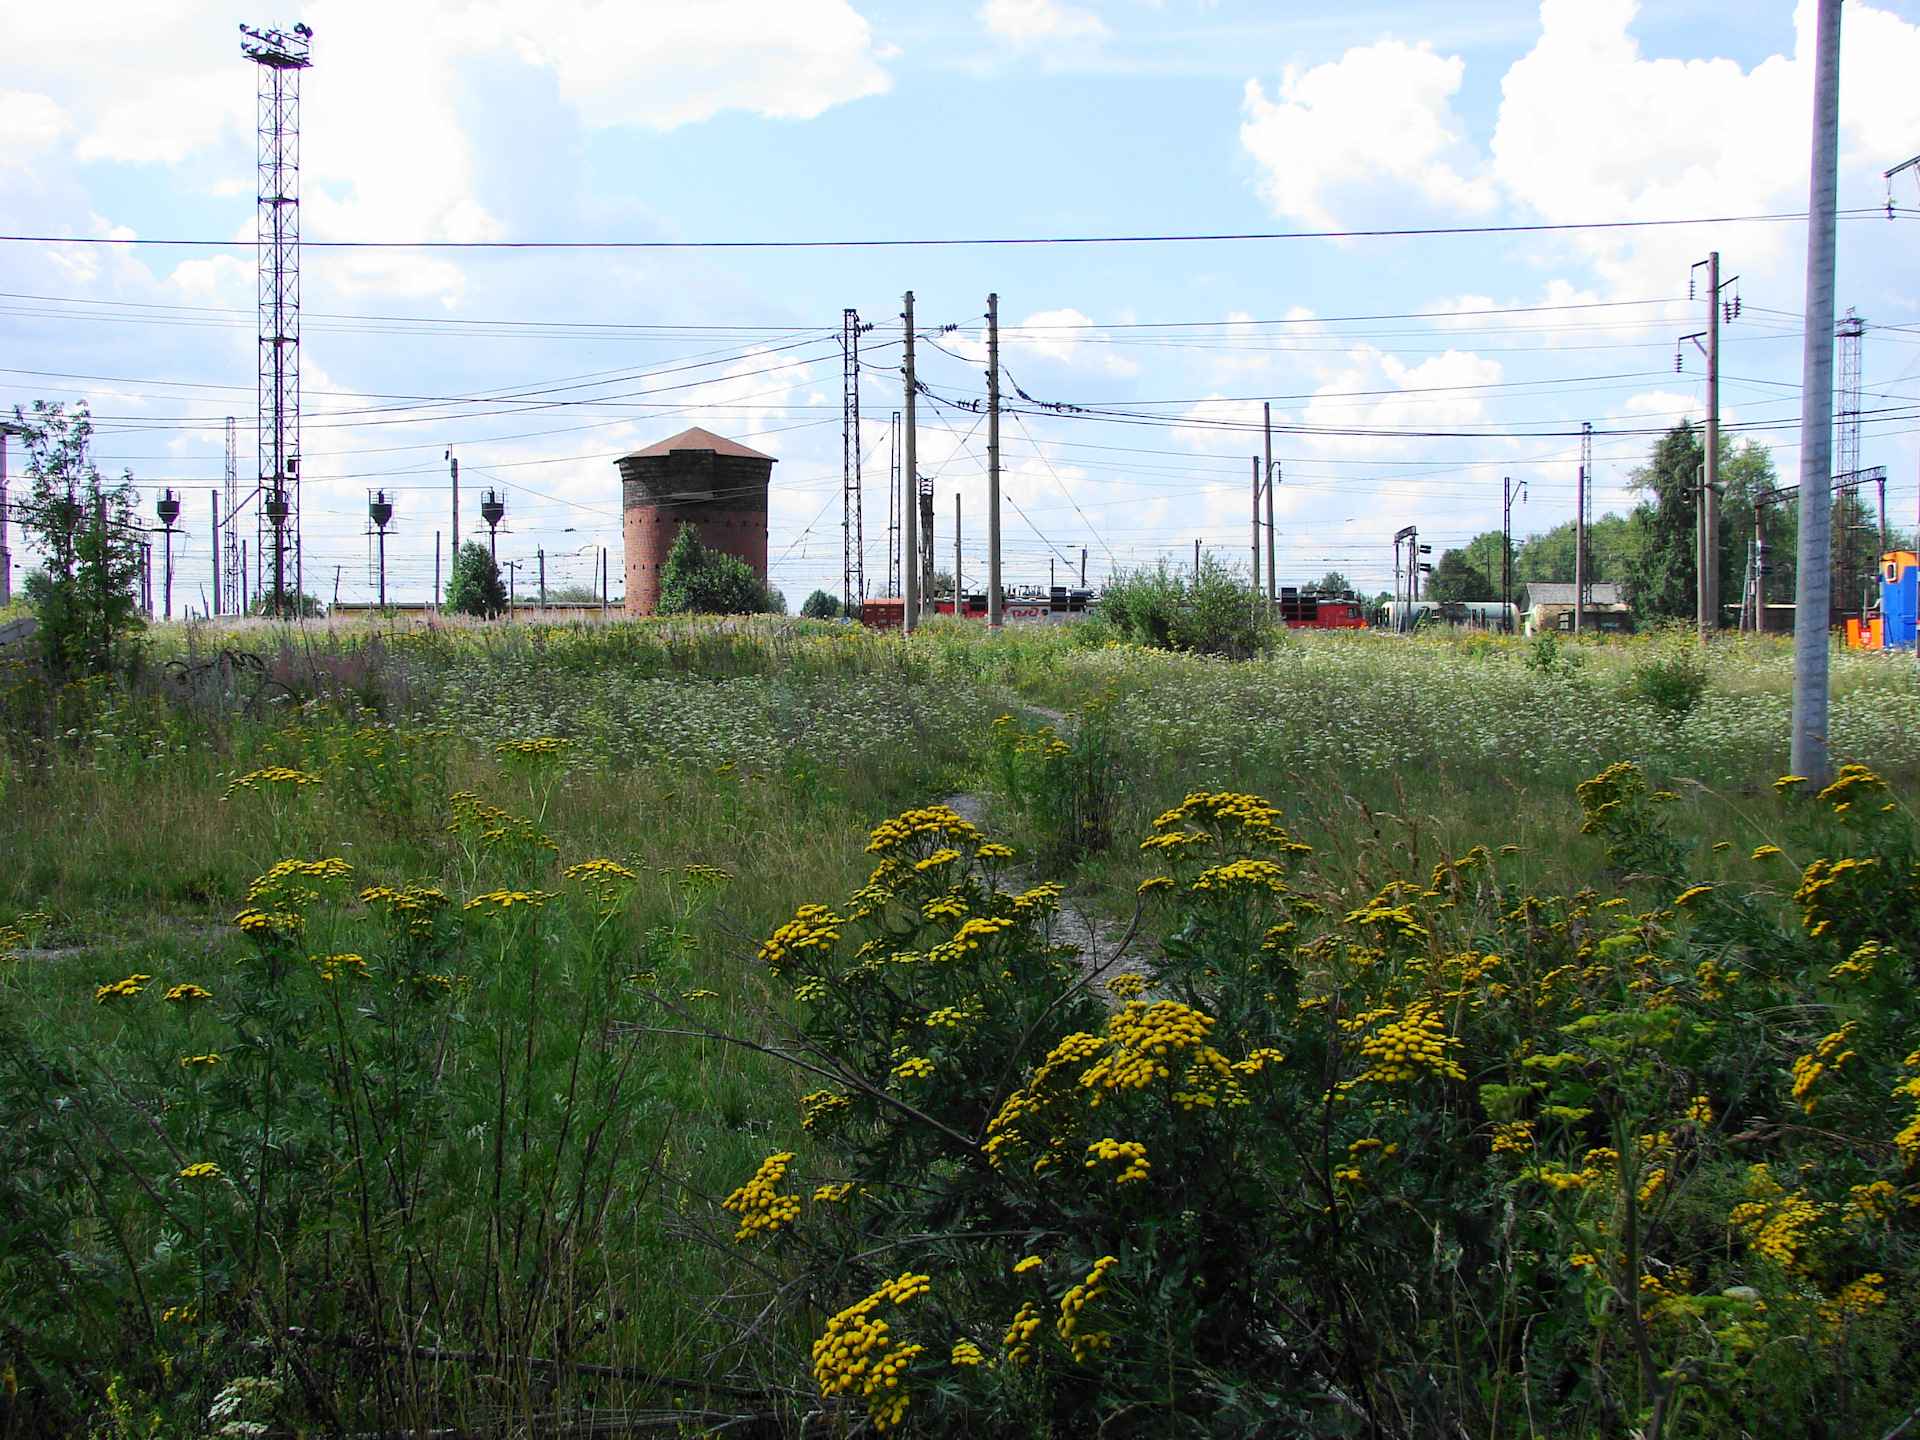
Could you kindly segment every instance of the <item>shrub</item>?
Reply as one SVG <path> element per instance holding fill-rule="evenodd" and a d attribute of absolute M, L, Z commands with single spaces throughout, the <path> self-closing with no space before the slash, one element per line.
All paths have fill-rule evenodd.
<path fill-rule="evenodd" d="M 803 618 L 822 619 L 838 619 L 844 611 L 839 598 L 816 588 L 803 602 L 799 613 Z"/>
<path fill-rule="evenodd" d="M 1692 711 L 1710 687 L 1710 676 L 1698 654 L 1670 652 L 1659 656 L 1634 669 L 1629 682 L 1630 693 L 1660 712 L 1678 718 L 1683 718 Z"/>
<path fill-rule="evenodd" d="M 692 524 L 683 524 L 662 566 L 657 614 L 765 614 L 773 608 L 767 591 L 750 566 L 735 556 L 703 547 Z"/>
<path fill-rule="evenodd" d="M 1197 572 L 1160 561 L 1156 567 L 1120 573 L 1102 592 L 1097 611 L 1127 641 L 1152 647 L 1245 659 L 1272 649 L 1276 626 L 1263 600 L 1236 569 L 1204 556 Z"/>
<path fill-rule="evenodd" d="M 446 593 L 445 609 L 450 613 L 486 618 L 495 618 L 507 611 L 508 599 L 497 563 L 487 547 L 471 541 L 463 544 L 454 557 Z"/>

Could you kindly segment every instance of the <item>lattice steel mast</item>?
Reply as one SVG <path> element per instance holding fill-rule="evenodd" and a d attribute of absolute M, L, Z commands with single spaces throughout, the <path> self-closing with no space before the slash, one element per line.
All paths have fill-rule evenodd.
<path fill-rule="evenodd" d="M 258 381 L 257 385 L 259 476 L 275 526 L 276 611 L 282 609 L 287 527 L 292 527 L 295 596 L 304 594 L 300 460 L 298 107 L 300 72 L 310 66 L 311 28 L 299 23 L 289 33 L 240 25 L 243 53 L 259 66 L 257 136 Z"/>
<path fill-rule="evenodd" d="M 846 308 L 843 313 L 843 602 L 848 614 L 858 615 L 858 605 L 865 592 L 862 499 L 862 456 L 859 396 L 859 336 L 866 327 L 861 324 L 856 309 Z"/>
<path fill-rule="evenodd" d="M 1860 471 L 1863 402 L 1862 387 L 1862 357 L 1865 322 L 1851 307 L 1836 326 L 1836 411 L 1834 423 L 1832 474 L 1836 479 L 1857 479 Z M 1858 498 L 1840 501 L 1832 529 L 1839 581 L 1834 591 L 1837 603 L 1830 602 L 1832 619 L 1837 624 L 1846 613 L 1857 613 L 1860 602 L 1854 564 L 1855 546 L 1851 523 L 1859 511 Z"/>

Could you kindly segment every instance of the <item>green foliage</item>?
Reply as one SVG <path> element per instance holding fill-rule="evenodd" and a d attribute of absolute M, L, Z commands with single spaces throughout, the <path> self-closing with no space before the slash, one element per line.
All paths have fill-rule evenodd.
<path fill-rule="evenodd" d="M 507 611 L 508 599 L 498 565 L 486 546 L 470 541 L 463 544 L 455 554 L 446 592 L 445 607 L 449 613 L 470 615 L 481 618 L 495 618 Z"/>
<path fill-rule="evenodd" d="M 1316 583 L 1315 588 L 1324 593 L 1338 594 L 1352 591 L 1354 587 L 1344 574 L 1337 570 L 1330 570 Z"/>
<path fill-rule="evenodd" d="M 250 606 L 250 613 L 264 617 L 274 617 L 277 611 L 290 618 L 317 618 L 325 614 L 325 607 L 315 594 L 286 590 L 277 608 L 271 588 L 254 596 Z"/>
<path fill-rule="evenodd" d="M 1816 1413 L 1838 1434 L 1879 1434 L 1908 1416 L 1920 1354 L 1912 1323 L 1920 1296 L 1920 1054 L 1911 1051 L 1920 908 L 1910 885 L 1920 837 L 1871 772 L 1849 766 L 1795 844 L 1800 883 L 1782 914 L 1772 888 L 1698 879 L 1634 766 L 1620 764 L 1580 789 L 1589 827 L 1636 869 L 1620 894 L 1533 895 L 1514 881 L 1515 862 L 1484 847 L 1364 898 L 1287 834 L 1275 809 L 1250 794 L 1198 793 L 1157 821 L 1144 847 L 1169 870 L 1140 887 L 1164 923 L 1155 972 L 1112 977 L 1110 1012 L 1052 936 L 1053 887 L 1009 894 L 996 874 L 1005 854 L 949 810 L 913 810 L 872 833 L 873 880 L 841 907 L 804 906 L 761 953 L 806 1010 L 800 1051 L 813 1084 L 798 1117 L 815 1150 L 777 1152 L 725 1202 L 772 1306 L 808 1294 L 816 1310 L 813 1379 L 830 1414 L 950 1436 L 1360 1435 L 1801 1437 Z"/>
<path fill-rule="evenodd" d="M 1514 578 L 1516 604 L 1523 601 L 1523 587 L 1531 582 L 1572 583 L 1575 569 L 1575 526 L 1570 520 L 1548 531 L 1516 542 Z M 1590 544 L 1588 560 L 1592 579 L 1599 581 L 1621 581 L 1635 562 L 1643 540 L 1632 519 L 1611 513 L 1590 521 Z M 1499 542 L 1496 534 L 1493 549 L 1496 562 Z M 1497 564 L 1489 573 L 1497 576 Z"/>
<path fill-rule="evenodd" d="M 1444 551 L 1434 572 L 1422 587 L 1423 596 L 1438 601 L 1484 601 L 1498 598 L 1496 581 L 1489 578 L 1488 573 L 1472 565 L 1463 550 L 1452 549 Z"/>
<path fill-rule="evenodd" d="M 1156 566 L 1119 573 L 1101 593 L 1098 615 L 1124 639 L 1135 644 L 1243 660 L 1271 649 L 1276 639 L 1275 622 L 1242 571 L 1205 555 L 1196 573 L 1192 566 L 1177 567 L 1162 559 Z"/>
<path fill-rule="evenodd" d="M 26 428 L 28 495 L 17 508 L 20 524 L 44 556 L 43 566 L 28 575 L 23 589 L 40 622 L 35 636 L 48 672 L 59 679 L 105 674 L 116 665 L 126 638 L 145 627 L 139 613 L 137 587 L 141 572 L 143 533 L 135 512 L 136 496 L 129 471 L 116 483 L 103 478 L 91 455 L 91 416 L 84 403 L 69 413 L 63 405 L 36 401 L 30 418 L 16 406 L 14 418 Z"/>
<path fill-rule="evenodd" d="M 1710 675 L 1697 653 L 1679 652 L 1659 655 L 1636 667 L 1631 676 L 1631 693 L 1660 711 L 1676 718 L 1684 718 L 1700 701 L 1710 687 Z"/>
<path fill-rule="evenodd" d="M 662 566 L 657 612 L 664 615 L 685 614 L 733 615 L 767 613 L 772 607 L 768 592 L 749 565 L 737 557 L 703 547 L 692 524 L 683 524 Z"/>
<path fill-rule="evenodd" d="M 799 612 L 801 618 L 820 619 L 835 619 L 841 616 L 843 608 L 839 598 L 816 588 L 803 602 Z"/>
<path fill-rule="evenodd" d="M 1060 726 L 1049 724 L 1030 727 L 1005 714 L 993 722 L 994 755 L 1001 792 L 1032 833 L 1034 854 L 1044 873 L 1058 873 L 1090 855 L 1103 853 L 1112 845 L 1114 824 L 1127 790 L 1124 757 L 1106 722 L 1111 696 L 1090 700 Z"/>

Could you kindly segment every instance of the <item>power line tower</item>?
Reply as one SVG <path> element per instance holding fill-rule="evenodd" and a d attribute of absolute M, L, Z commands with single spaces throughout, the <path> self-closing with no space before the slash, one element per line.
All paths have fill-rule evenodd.
<path fill-rule="evenodd" d="M 1836 404 L 1833 471 L 1835 479 L 1857 478 L 1860 468 L 1863 401 L 1862 390 L 1863 335 L 1867 324 L 1851 307 L 1836 326 Z M 1847 611 L 1854 611 L 1859 603 L 1854 561 L 1855 547 L 1852 525 L 1861 508 L 1855 491 L 1845 491 L 1834 508 L 1837 513 L 1832 528 L 1838 575 L 1831 607 L 1833 623 L 1838 623 Z"/>
<path fill-rule="evenodd" d="M 241 545 L 238 523 L 239 497 L 237 427 L 236 417 L 225 417 L 225 465 L 223 481 L 223 510 L 228 520 L 221 537 L 220 592 L 215 601 L 222 613 L 241 614 L 245 608 L 242 592 Z"/>
<path fill-rule="evenodd" d="M 843 582 L 843 600 L 848 613 L 857 614 L 857 605 L 865 592 L 862 499 L 862 457 L 859 392 L 859 337 L 864 329 L 854 308 L 843 310 Z"/>
<path fill-rule="evenodd" d="M 276 609 L 280 608 L 287 528 L 293 530 L 295 595 L 303 593 L 300 486 L 298 107 L 300 72 L 310 66 L 311 28 L 297 23 L 290 33 L 241 25 L 243 54 L 258 65 L 257 150 L 258 364 L 257 400 L 260 483 L 276 513 L 287 517 L 275 525 Z"/>

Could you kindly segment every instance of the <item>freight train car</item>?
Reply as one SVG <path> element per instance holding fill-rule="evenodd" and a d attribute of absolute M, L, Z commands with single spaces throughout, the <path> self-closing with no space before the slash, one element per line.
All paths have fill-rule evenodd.
<path fill-rule="evenodd" d="M 1279 593 L 1279 618 L 1290 629 L 1321 629 L 1366 628 L 1362 601 L 1351 591 L 1333 592 L 1282 586 Z"/>

